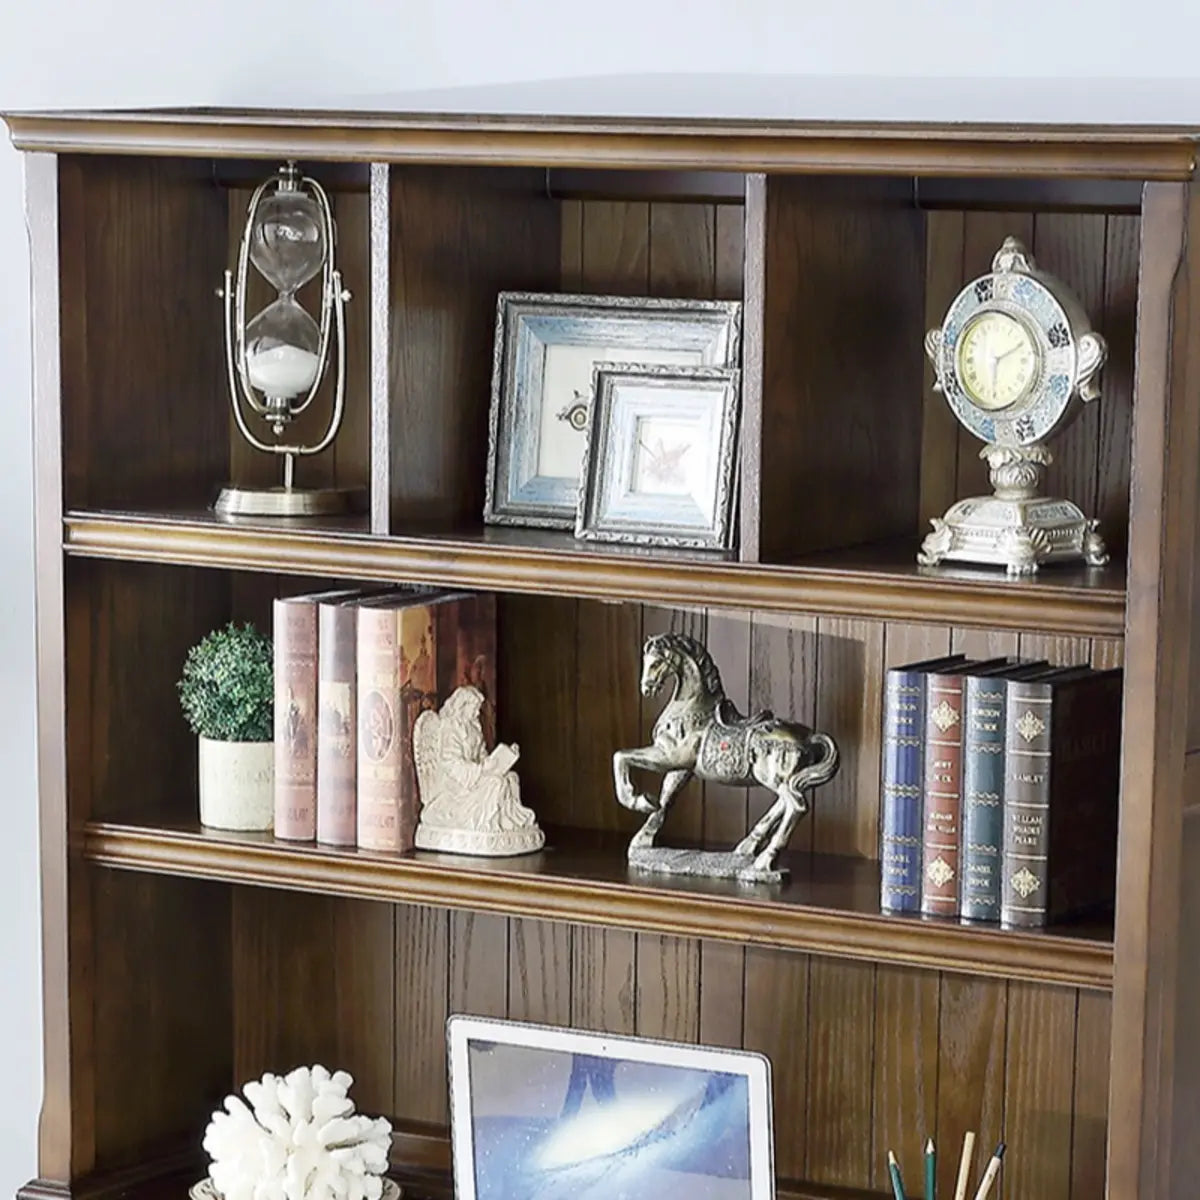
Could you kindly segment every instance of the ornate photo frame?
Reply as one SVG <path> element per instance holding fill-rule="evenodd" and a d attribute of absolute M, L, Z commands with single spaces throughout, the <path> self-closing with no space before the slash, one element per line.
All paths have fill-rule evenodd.
<path fill-rule="evenodd" d="M 730 301 L 501 292 L 497 302 L 484 517 L 485 523 L 574 530 L 595 363 L 616 360 L 641 364 L 734 368 L 740 359 L 741 302 Z"/>
<path fill-rule="evenodd" d="M 640 545 L 719 550 L 731 550 L 734 538 L 735 474 L 740 406 L 740 373 L 733 368 L 662 366 L 612 363 L 595 367 L 592 410 L 577 506 L 575 531 L 578 538 Z"/>

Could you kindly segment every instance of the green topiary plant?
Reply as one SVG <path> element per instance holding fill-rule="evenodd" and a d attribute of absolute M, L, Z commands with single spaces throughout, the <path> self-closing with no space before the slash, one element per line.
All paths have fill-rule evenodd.
<path fill-rule="evenodd" d="M 231 622 L 227 627 L 212 632 L 189 650 L 178 686 L 182 708 L 189 725 L 197 735 L 216 741 L 260 742 L 273 740 L 273 642 L 248 623 L 240 627 Z"/>

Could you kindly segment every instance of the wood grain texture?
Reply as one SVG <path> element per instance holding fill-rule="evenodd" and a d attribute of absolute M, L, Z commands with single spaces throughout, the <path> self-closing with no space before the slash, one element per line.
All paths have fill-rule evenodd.
<path fill-rule="evenodd" d="M 917 526 L 921 446 L 924 223 L 901 189 L 881 187 L 862 192 L 837 183 L 770 177 L 767 186 L 761 469 L 761 558 L 783 562 L 804 552 L 912 533 Z M 861 353 L 861 320 L 865 308 L 876 313 L 871 354 Z"/>
<path fill-rule="evenodd" d="M 178 110 L 122 113 L 5 113 L 15 146 L 27 150 L 345 161 L 432 162 L 486 166 L 501 163 L 542 168 L 583 167 L 816 173 L 843 172 L 868 178 L 884 174 L 982 178 L 1050 175 L 1065 179 L 1188 180 L 1196 162 L 1186 129 L 1175 126 L 1139 128 L 1004 123 L 904 124 L 896 122 L 776 122 L 683 118 L 585 118 L 303 111 Z"/>
<path fill-rule="evenodd" d="M 926 357 L 925 365 L 920 478 L 920 530 L 925 532 L 931 519 L 941 516 L 959 498 L 956 489 L 959 446 L 959 424 L 943 395 L 933 390 L 935 377 L 932 365 Z M 954 211 L 937 211 L 926 214 L 925 304 L 924 323 L 926 329 L 939 328 L 951 303 L 964 283 L 964 213 Z"/>
<path fill-rule="evenodd" d="M 637 991 L 635 1023 L 639 1036 L 678 1041 L 696 1042 L 699 1036 L 700 944 L 697 939 L 638 934 L 636 951 Z"/>
<path fill-rule="evenodd" d="M 766 710 L 812 725 L 817 719 L 817 682 L 819 646 L 815 619 L 807 616 L 780 617 L 773 614 L 756 613 L 751 618 L 750 648 L 749 711 L 755 713 Z M 747 820 L 750 825 L 760 818 L 773 801 L 772 794 L 757 786 L 749 791 Z M 812 849 L 814 821 L 811 813 L 797 827 L 791 842 L 793 848 L 803 850 Z M 825 787 L 814 798 L 815 806 L 823 803 Z"/>
<path fill-rule="evenodd" d="M 873 1176 L 872 1140 L 868 1133 L 872 1123 L 875 1002 L 875 966 L 865 963 L 840 963 L 825 959 L 813 959 L 810 968 L 808 1012 L 809 1044 L 807 1084 L 807 1138 L 805 1178 L 849 1186 L 860 1184 Z"/>
<path fill-rule="evenodd" d="M 505 917 L 467 912 L 450 912 L 448 922 L 449 960 L 449 1012 L 503 1018 L 508 1012 L 509 950 L 508 923 Z"/>
<path fill-rule="evenodd" d="M 561 247 L 558 206 L 544 196 L 544 180 L 539 172 L 469 171 L 417 167 L 392 169 L 390 202 L 392 240 L 389 273 L 392 305 L 389 356 L 392 434 L 390 479 L 393 532 L 414 521 L 477 524 L 482 510 L 496 299 L 500 289 L 548 290 L 558 285 Z"/>
<path fill-rule="evenodd" d="M 1003 981 L 969 979 L 945 972 L 940 980 L 938 1048 L 937 1141 L 939 1147 L 938 1182 L 939 1195 L 953 1195 L 958 1155 L 966 1131 L 976 1131 L 976 1170 L 1005 1135 L 1005 1107 L 1007 987 Z"/>
<path fill-rule="evenodd" d="M 839 743 L 841 763 L 838 775 L 815 794 L 812 817 L 814 849 L 827 853 L 856 854 L 871 858 L 877 854 L 879 833 L 879 777 L 882 741 L 881 718 L 884 685 L 883 668 L 884 625 L 874 622 L 854 622 L 822 617 L 818 623 L 819 635 L 815 726 L 833 732 Z"/>
<path fill-rule="evenodd" d="M 1200 927 L 1200 853 L 1200 757 L 1190 754 L 1186 774 L 1186 794 L 1189 807 L 1184 817 L 1182 857 L 1185 865 L 1180 896 L 1180 924 L 1181 952 L 1177 984 L 1176 1006 L 1179 1013 L 1194 1014 L 1200 1002 L 1200 956 L 1197 952 L 1197 931 Z M 1184 1200 L 1200 1169 L 1200 1148 L 1194 1135 L 1200 1116 L 1200 1046 L 1189 1031 L 1179 1040 L 1174 1063 L 1173 1094 L 1173 1122 L 1169 1196 L 1174 1200 Z"/>
<path fill-rule="evenodd" d="M 508 968 L 509 972 L 507 1015 L 512 1019 L 565 1026 L 571 1024 L 572 952 L 575 928 L 562 923 L 512 918 L 509 922 Z"/>
<path fill-rule="evenodd" d="M 445 1024 L 449 1011 L 449 914 L 444 910 L 421 906 L 396 906 L 395 985 L 396 1006 L 395 1017 L 395 1090 L 392 1112 L 399 1119 L 443 1125 L 447 1122 L 447 1089 Z"/>
<path fill-rule="evenodd" d="M 332 906 L 335 1022 L 338 1066 L 354 1076 L 353 1097 L 358 1110 L 369 1114 L 391 1112 L 395 1088 L 395 1062 L 401 1051 L 396 1042 L 394 949 L 396 935 L 395 906 L 386 903 L 341 899 Z"/>
<path fill-rule="evenodd" d="M 743 236 L 743 304 L 742 393 L 740 471 L 739 555 L 743 562 L 760 562 L 762 547 L 763 442 L 764 418 L 764 339 L 767 317 L 767 186 L 765 174 L 750 174 L 745 180 L 745 212 Z"/>
<path fill-rule="evenodd" d="M 752 947 L 745 952 L 744 1047 L 765 1054 L 772 1064 L 776 1171 L 781 1179 L 799 1179 L 805 1176 L 808 1138 L 808 1069 L 810 1046 L 809 993 L 810 957 L 802 954 L 783 954 Z"/>
<path fill-rule="evenodd" d="M 924 1137 L 935 1133 L 938 1114 L 940 982 L 938 974 L 883 966 L 876 967 L 874 1006 L 873 1090 L 869 1184 L 883 1191 L 890 1187 L 886 1152 L 896 1152 L 904 1179 L 914 1181 L 922 1179 Z M 942 1143 L 941 1156 L 948 1157 L 949 1145 Z"/>
<path fill-rule="evenodd" d="M 1005 1100 L 1005 1139 L 1015 1152 L 1005 1158 L 1004 1185 L 1006 1194 L 1034 1200 L 1055 1200 L 1070 1194 L 1076 1011 L 1077 994 L 1072 990 L 1009 984 Z"/>
<path fill-rule="evenodd" d="M 580 603 L 576 655 L 578 677 L 582 683 L 576 715 L 574 769 L 578 779 L 587 783 L 577 798 L 573 823 L 592 828 L 624 831 L 632 835 L 641 820 L 618 805 L 613 787 L 612 754 L 617 748 L 634 748 L 643 743 L 639 684 L 642 637 L 642 610 L 639 605 Z M 658 786 L 659 776 L 648 776 L 650 786 Z"/>
<path fill-rule="evenodd" d="M 1120 560 L 1127 551 L 1128 537 L 1134 358 L 1141 222 L 1138 215 L 1112 214 L 1107 217 L 1103 317 L 1095 316 L 1108 343 L 1109 355 L 1101 377 L 1102 393 L 1100 404 L 1097 461 L 1097 515 L 1111 555 Z"/>
<path fill-rule="evenodd" d="M 1200 276 L 1200 196 L 1191 188 L 1152 184 L 1145 189 L 1142 224 L 1133 439 L 1137 459 L 1132 473 L 1121 824 L 1118 865 L 1117 953 L 1121 966 L 1113 996 L 1113 1039 L 1108 1176 L 1110 1193 L 1155 1200 L 1171 1194 L 1170 1168 L 1175 1018 L 1186 716 L 1195 597 L 1193 584 L 1200 389 L 1200 305 L 1195 294 Z"/>
<path fill-rule="evenodd" d="M 1111 1045 L 1111 997 L 1082 991 L 1078 995 L 1077 1007 L 1072 1136 L 1071 1200 L 1086 1200 L 1104 1195 L 1107 1134 L 1109 1064 Z"/>
<path fill-rule="evenodd" d="M 233 1006 L 231 991 L 228 888 L 212 883 L 92 870 L 94 950 L 92 969 L 96 1108 L 94 1118 L 96 1166 L 103 1168 L 134 1162 L 157 1142 L 194 1136 L 232 1084 Z M 190 953 L 179 953 L 179 935 L 187 927 Z"/>
<path fill-rule="evenodd" d="M 574 930 L 571 949 L 571 1023 L 578 1028 L 626 1034 L 636 1033 L 637 964 L 635 935 L 621 930 L 580 927 Z"/>
<path fill-rule="evenodd" d="M 1076 296 L 1098 329 L 1105 318 L 1106 250 L 1106 216 L 1101 213 L 1040 213 L 1035 216 L 1031 250 L 1039 267 L 1059 277 Z M 1061 436 L 1055 437 L 1052 444 L 1053 462 L 1047 472 L 1045 494 L 1070 498 L 1090 516 L 1096 513 L 1101 404 L 1088 403 Z"/>
<path fill-rule="evenodd" d="M 1124 572 L 1119 565 L 1103 568 L 1061 566 L 1031 579 L 1007 580 L 994 571 L 951 570 L 933 575 L 915 565 L 915 544 L 902 540 L 810 557 L 786 568 L 743 564 L 708 554 L 664 551 L 652 557 L 632 554 L 625 547 L 578 546 L 566 534 L 526 530 L 435 532 L 386 539 L 367 536 L 360 522 L 310 530 L 265 524 L 230 527 L 200 509 L 183 513 L 82 511 L 64 517 L 66 552 L 73 556 L 373 581 L 421 583 L 521 594 L 539 594 L 672 605 L 754 609 L 788 614 L 817 612 L 861 619 L 882 619 L 1121 636 L 1125 617 Z"/>
<path fill-rule="evenodd" d="M 228 466 L 228 410 L 219 401 L 226 391 L 219 329 L 221 308 L 213 293 L 221 281 L 227 246 L 225 199 L 199 166 L 159 159 L 67 158 L 61 162 L 60 219 L 64 248 L 69 247 L 70 267 L 61 280 L 63 444 L 66 504 L 209 503 Z M 171 303 L 163 303 L 164 281 L 170 281 Z M 213 336 L 196 336 L 204 328 Z"/>
<path fill-rule="evenodd" d="M 577 714 L 580 697 L 578 662 L 578 604 L 572 599 L 499 596 L 497 608 L 498 700 L 497 708 L 498 738 L 518 745 L 522 751 L 519 773 L 523 802 L 533 808 L 542 824 L 578 824 L 575 808 L 575 773 L 563 767 L 575 759 Z"/>
<path fill-rule="evenodd" d="M 704 939 L 700 947 L 699 1041 L 704 1044 L 737 1048 L 743 1045 L 744 1031 L 746 949 L 741 946 Z"/>

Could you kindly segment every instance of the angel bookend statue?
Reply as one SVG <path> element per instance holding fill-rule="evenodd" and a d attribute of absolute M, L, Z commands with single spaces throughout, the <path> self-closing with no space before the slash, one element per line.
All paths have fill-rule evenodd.
<path fill-rule="evenodd" d="M 641 692 L 648 697 L 657 694 L 668 679 L 674 680 L 674 692 L 653 726 L 652 746 L 615 752 L 613 760 L 617 801 L 631 810 L 649 815 L 629 846 L 628 862 L 637 868 L 662 873 L 728 878 L 753 882 L 781 882 L 787 873 L 775 865 L 798 823 L 808 810 L 807 790 L 832 780 L 840 764 L 837 745 L 831 737 L 765 712 L 744 718 L 725 695 L 719 671 L 705 647 L 687 635 L 670 633 L 651 636 L 644 645 Z M 654 844 L 675 797 L 691 776 L 735 786 L 761 785 L 776 794 L 775 803 L 731 852 L 661 848 Z M 635 791 L 629 772 L 632 767 L 664 775 L 657 800 Z"/>
<path fill-rule="evenodd" d="M 480 716 L 484 695 L 473 686 L 461 686 L 452 693 L 438 713 L 427 709 L 414 724 L 413 747 L 421 805 L 415 840 L 417 848 L 480 856 L 505 856 L 533 852 L 544 846 L 544 835 L 532 810 L 521 805 L 519 780 L 512 768 L 519 755 L 517 746 L 500 743 L 489 753 L 486 749 Z"/>

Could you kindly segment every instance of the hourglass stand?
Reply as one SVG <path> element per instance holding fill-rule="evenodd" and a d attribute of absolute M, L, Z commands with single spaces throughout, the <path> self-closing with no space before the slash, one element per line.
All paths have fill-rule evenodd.
<path fill-rule="evenodd" d="M 334 441 L 343 419 L 345 394 L 345 303 L 351 298 L 333 261 L 335 230 L 328 200 L 321 186 L 288 164 L 258 187 L 251 198 L 235 276 L 227 269 L 223 289 L 227 375 L 233 413 L 239 432 L 255 450 L 283 458 L 282 486 L 263 488 L 226 485 L 213 506 L 221 516 L 301 517 L 345 513 L 362 507 L 366 497 L 361 490 L 341 488 L 300 488 L 295 485 L 296 460 L 323 453 Z M 284 432 L 311 404 L 325 377 L 332 342 L 337 347 L 332 409 L 324 435 L 314 442 L 283 439 Z M 247 325 L 245 307 L 250 263 L 279 292 L 277 299 Z M 295 299 L 298 289 L 321 273 L 321 322 L 316 322 Z M 256 435 L 250 424 L 254 417 L 265 422 L 278 440 L 273 442 Z"/>

